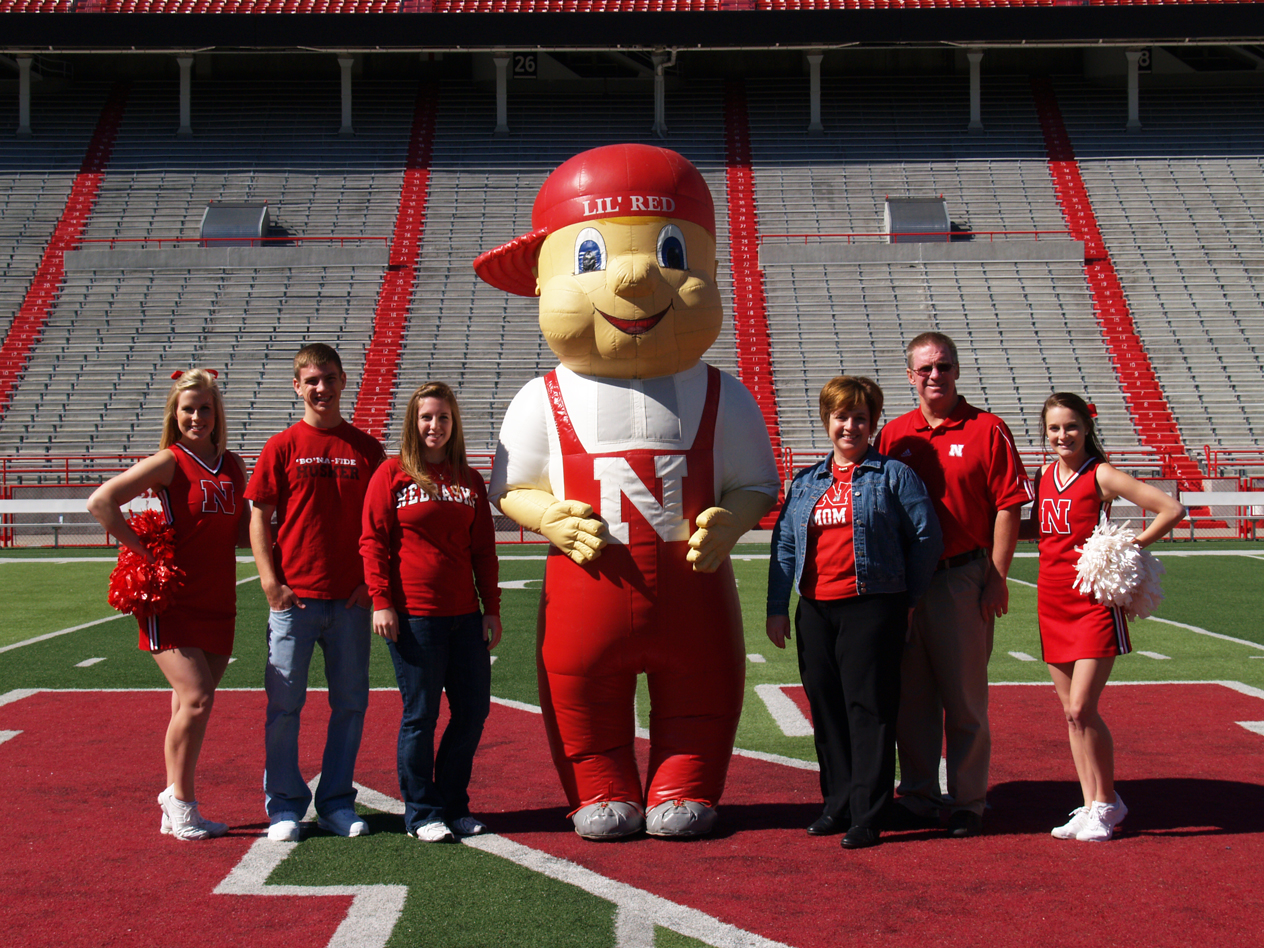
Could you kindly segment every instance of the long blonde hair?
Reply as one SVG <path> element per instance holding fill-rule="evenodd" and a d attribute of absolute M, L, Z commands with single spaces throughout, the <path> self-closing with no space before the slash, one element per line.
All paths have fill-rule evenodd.
<path fill-rule="evenodd" d="M 437 398 L 447 403 L 452 417 L 452 430 L 449 438 L 444 446 L 445 462 L 451 469 L 455 480 L 463 484 L 468 482 L 470 477 L 460 413 L 456 398 L 450 387 L 442 381 L 428 381 L 415 390 L 410 398 L 405 411 L 401 430 L 399 460 L 401 468 L 412 480 L 432 497 L 437 493 L 433 478 L 428 474 L 421 437 L 418 428 L 418 417 L 421 402 L 427 398 Z"/>
<path fill-rule="evenodd" d="M 162 434 L 159 446 L 160 450 L 170 447 L 182 440 L 176 413 L 179 396 L 186 391 L 211 391 L 215 421 L 211 435 L 216 457 L 222 456 L 226 448 L 226 418 L 222 395 L 217 383 L 216 375 L 205 369 L 194 368 L 186 371 L 177 376 L 171 385 L 165 405 Z"/>

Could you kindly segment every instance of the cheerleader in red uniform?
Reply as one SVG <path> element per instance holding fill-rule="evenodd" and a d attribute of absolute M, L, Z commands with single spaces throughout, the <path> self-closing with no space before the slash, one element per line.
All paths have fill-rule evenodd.
<path fill-rule="evenodd" d="M 235 547 L 246 545 L 245 465 L 238 456 L 225 450 L 226 424 L 222 398 L 213 371 L 194 369 L 176 374 L 166 402 L 160 451 L 100 486 L 88 499 L 88 508 L 110 535 L 151 564 L 155 558 L 124 517 L 120 506 L 152 490 L 175 537 L 173 566 L 184 573 L 159 616 L 139 617 L 141 650 L 150 652 L 172 688 L 171 715 L 165 739 L 167 786 L 157 798 L 163 812 L 161 830 L 185 841 L 224 835 L 227 825 L 202 818 L 195 795 L 195 769 L 212 708 L 214 693 L 230 659 L 235 627 Z"/>
<path fill-rule="evenodd" d="M 1034 509 L 1038 522 L 1040 565 L 1038 585 L 1038 613 L 1042 650 L 1066 716 L 1072 755 L 1083 792 L 1083 805 L 1072 811 L 1070 821 L 1052 831 L 1054 838 L 1106 842 L 1128 811 L 1114 788 L 1112 737 L 1097 708 L 1116 656 L 1132 650 L 1123 609 L 1102 604 L 1075 589 L 1079 551 L 1100 521 L 1108 520 L 1111 501 L 1120 497 L 1155 515 L 1152 521 L 1135 539 L 1142 549 L 1165 535 L 1185 516 L 1185 508 L 1168 494 L 1138 481 L 1109 464 L 1094 426 L 1091 410 L 1081 397 L 1068 393 L 1054 393 L 1042 408 L 1042 427 L 1057 460 L 1041 469 Z"/>

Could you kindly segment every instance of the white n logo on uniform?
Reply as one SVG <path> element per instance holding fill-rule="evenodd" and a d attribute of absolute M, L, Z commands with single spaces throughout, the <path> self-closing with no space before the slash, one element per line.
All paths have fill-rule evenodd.
<path fill-rule="evenodd" d="M 202 513 L 209 513 L 221 512 L 230 515 L 235 514 L 235 491 L 233 482 L 224 482 L 206 479 L 202 479 L 201 484 L 203 495 Z"/>
<path fill-rule="evenodd" d="M 1041 532 L 1045 534 L 1052 534 L 1069 535 L 1071 531 L 1069 520 L 1071 505 L 1071 499 L 1064 499 L 1044 498 L 1041 502 L 1040 518 L 1041 522 Z"/>
<path fill-rule="evenodd" d="M 964 456 L 963 452 L 964 446 L 963 444 L 949 444 L 949 457 L 962 457 Z"/>
<path fill-rule="evenodd" d="M 600 509 L 596 512 L 607 522 L 610 540 L 626 544 L 629 540 L 629 524 L 622 519 L 622 497 L 626 497 L 665 542 L 688 540 L 688 524 L 683 515 L 683 480 L 687 473 L 687 463 L 684 455 L 655 456 L 655 473 L 663 486 L 661 504 L 633 469 L 627 458 L 613 457 L 594 458 L 593 474 L 600 484 Z"/>

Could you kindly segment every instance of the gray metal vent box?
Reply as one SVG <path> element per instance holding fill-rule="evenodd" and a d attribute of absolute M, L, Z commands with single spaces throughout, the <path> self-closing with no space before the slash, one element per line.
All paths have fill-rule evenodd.
<path fill-rule="evenodd" d="M 884 229 L 890 243 L 950 242 L 951 225 L 945 201 L 942 197 L 932 198 L 888 198 L 885 203 Z"/>
<path fill-rule="evenodd" d="M 261 239 L 267 235 L 270 224 L 267 202 L 209 202 L 201 221 L 199 247 L 259 246 Z"/>

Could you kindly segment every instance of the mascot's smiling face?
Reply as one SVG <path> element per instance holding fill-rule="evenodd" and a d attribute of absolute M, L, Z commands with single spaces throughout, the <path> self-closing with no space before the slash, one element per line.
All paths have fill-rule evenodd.
<path fill-rule="evenodd" d="M 540 249 L 536 270 L 541 332 L 562 364 L 578 373 L 607 378 L 653 378 L 672 374 L 693 367 L 718 337 L 723 317 L 718 285 L 715 240 L 705 228 L 687 220 L 643 216 L 607 218 L 572 224 L 549 234 Z"/>

